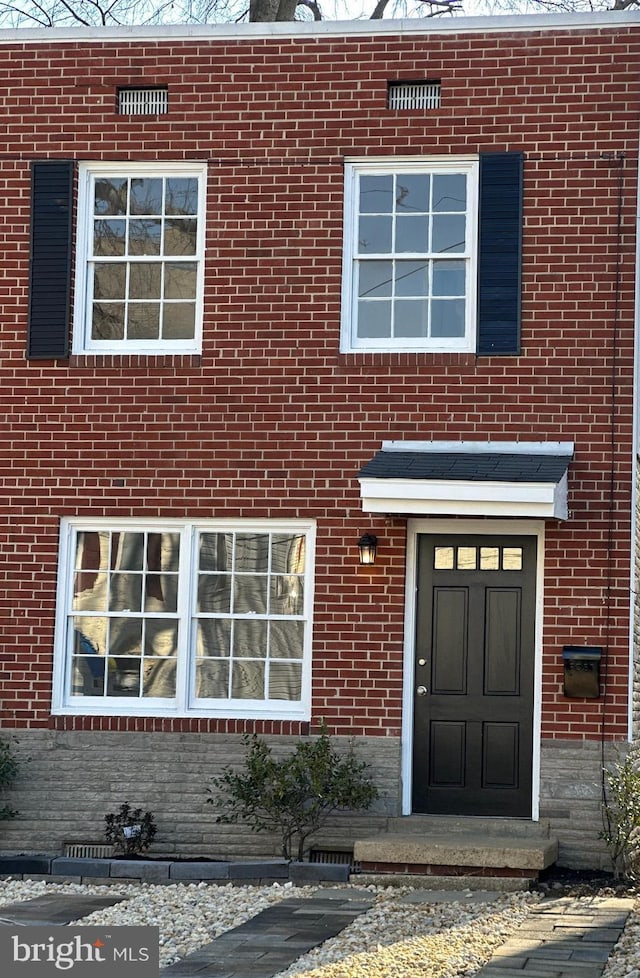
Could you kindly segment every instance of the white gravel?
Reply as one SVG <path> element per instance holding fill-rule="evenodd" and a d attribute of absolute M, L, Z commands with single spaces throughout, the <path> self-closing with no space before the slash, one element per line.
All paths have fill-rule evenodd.
<path fill-rule="evenodd" d="M 303 975 L 318 978 L 470 978 L 514 932 L 540 898 L 538 894 L 518 893 L 502 894 L 493 902 L 406 903 L 401 901 L 410 889 L 370 886 L 365 888 L 374 900 L 374 906 L 335 937 L 303 957 L 279 978 Z M 124 884 L 105 886 L 37 881 L 0 880 L 0 919 L 5 905 L 56 892 L 122 896 L 125 901 L 85 917 L 78 923 L 97 925 L 152 924 L 160 927 L 160 962 L 163 967 L 190 953 L 269 906 L 287 897 L 307 898 L 318 891 L 318 886 L 294 887 L 290 884 L 255 887 L 199 883 L 170 885 Z M 606 968 L 604 978 L 640 978 L 640 899 Z M 364 889 L 345 885 L 339 890 Z"/>

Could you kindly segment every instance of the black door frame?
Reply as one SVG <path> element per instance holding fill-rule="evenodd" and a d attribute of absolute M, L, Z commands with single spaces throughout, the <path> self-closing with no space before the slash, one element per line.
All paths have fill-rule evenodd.
<path fill-rule="evenodd" d="M 542 621 L 544 570 L 544 520 L 532 519 L 513 519 L 442 518 L 412 517 L 407 520 L 407 549 L 405 605 L 405 640 L 402 741 L 402 815 L 412 814 L 413 708 L 415 681 L 415 648 L 417 561 L 417 537 L 424 534 L 470 535 L 533 536 L 537 538 L 537 560 L 534 671 L 533 741 L 532 772 L 532 821 L 539 818 L 541 715 L 541 677 Z"/>

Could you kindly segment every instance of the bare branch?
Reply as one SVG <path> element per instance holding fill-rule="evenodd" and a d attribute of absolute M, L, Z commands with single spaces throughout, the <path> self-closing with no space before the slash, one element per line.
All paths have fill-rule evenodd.
<path fill-rule="evenodd" d="M 297 6 L 309 9 L 313 15 L 313 21 L 321 21 L 323 18 L 320 8 L 316 0 L 297 0 Z"/>

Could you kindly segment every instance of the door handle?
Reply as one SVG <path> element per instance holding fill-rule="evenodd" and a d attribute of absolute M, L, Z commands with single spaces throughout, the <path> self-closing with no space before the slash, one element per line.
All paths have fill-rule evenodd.
<path fill-rule="evenodd" d="M 419 685 L 416 690 L 417 695 L 421 696 L 425 696 L 428 692 L 426 687 L 422 685 Z"/>

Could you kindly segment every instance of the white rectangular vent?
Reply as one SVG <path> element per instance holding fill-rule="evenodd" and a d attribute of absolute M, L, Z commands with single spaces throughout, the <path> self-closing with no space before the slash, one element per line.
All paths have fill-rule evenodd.
<path fill-rule="evenodd" d="M 405 82 L 389 83 L 388 94 L 388 109 L 402 110 L 423 109 L 436 109 L 440 107 L 441 101 L 441 81 L 425 81 L 423 82 Z"/>
<path fill-rule="evenodd" d="M 166 114 L 168 110 L 168 90 L 164 88 L 123 88 L 118 90 L 118 114 L 147 115 Z"/>
<path fill-rule="evenodd" d="M 114 855 L 114 849 L 113 845 L 101 844 L 91 844 L 69 843 L 64 845 L 64 856 L 72 858 L 108 858 Z"/>

